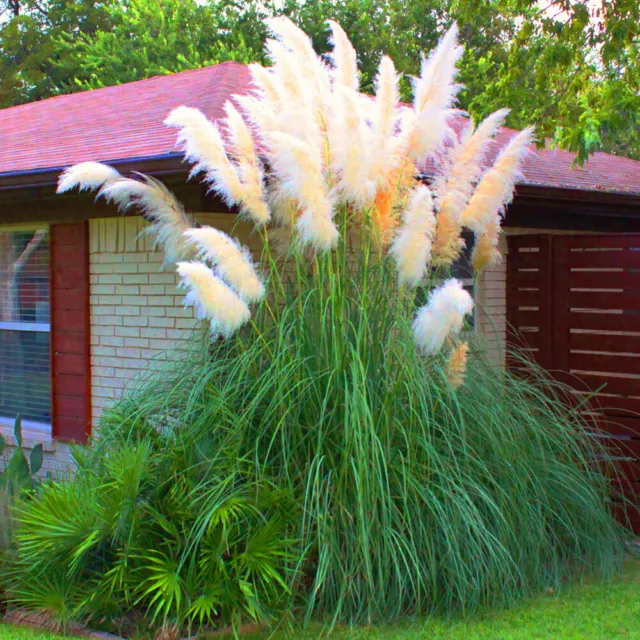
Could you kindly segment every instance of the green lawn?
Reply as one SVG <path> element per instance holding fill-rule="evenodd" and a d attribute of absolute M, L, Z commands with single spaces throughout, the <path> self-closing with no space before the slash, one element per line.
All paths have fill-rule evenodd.
<path fill-rule="evenodd" d="M 401 625 L 385 628 L 373 629 L 339 630 L 331 637 L 335 640 L 534 640 L 538 639 L 559 640 L 609 640 L 615 638 L 640 639 L 640 560 L 628 561 L 624 576 L 610 584 L 585 584 L 568 589 L 559 595 L 547 596 L 533 600 L 516 608 L 472 619 L 448 621 L 432 620 L 426 623 Z M 60 636 L 0 626 L 0 640 L 54 640 Z M 310 640 L 318 637 L 320 629 L 304 632 L 300 631 L 293 634 L 294 640 Z M 284 636 L 277 635 L 274 639 L 283 640 Z"/>

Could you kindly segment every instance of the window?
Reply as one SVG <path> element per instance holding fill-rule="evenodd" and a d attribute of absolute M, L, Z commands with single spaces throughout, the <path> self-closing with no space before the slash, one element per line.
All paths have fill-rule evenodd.
<path fill-rule="evenodd" d="M 17 414 L 21 415 L 25 428 L 48 431 L 51 420 L 50 331 L 49 278 L 49 234 L 46 228 L 27 230 L 0 230 L 0 422 L 13 421 Z"/>

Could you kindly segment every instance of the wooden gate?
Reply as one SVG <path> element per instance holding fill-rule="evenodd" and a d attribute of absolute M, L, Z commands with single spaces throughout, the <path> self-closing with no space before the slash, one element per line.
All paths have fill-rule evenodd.
<path fill-rule="evenodd" d="M 640 234 L 600 235 L 536 235 L 508 236 L 507 285 L 507 316 L 510 343 L 527 351 L 537 363 L 551 372 L 554 378 L 568 384 L 582 394 L 592 394 L 591 407 L 584 412 L 599 434 L 605 434 L 607 445 L 625 479 L 618 488 L 637 504 L 640 493 Z M 635 531 L 640 534 L 640 511 L 617 504 L 617 508 L 630 520 Z"/>

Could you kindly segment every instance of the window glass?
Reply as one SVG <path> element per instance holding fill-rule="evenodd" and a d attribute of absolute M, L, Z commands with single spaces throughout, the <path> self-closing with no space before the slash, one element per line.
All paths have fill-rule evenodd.
<path fill-rule="evenodd" d="M 12 420 L 20 413 L 26 428 L 44 427 L 50 424 L 51 414 L 50 345 L 49 268 L 49 250 L 48 233 L 46 229 L 25 231 L 0 231 L 0 418 Z"/>

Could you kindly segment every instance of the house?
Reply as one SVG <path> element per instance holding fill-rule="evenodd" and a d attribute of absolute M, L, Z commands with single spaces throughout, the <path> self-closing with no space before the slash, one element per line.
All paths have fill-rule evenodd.
<path fill-rule="evenodd" d="M 187 181 L 188 171 L 175 144 L 175 132 L 164 127 L 162 121 L 173 108 L 182 104 L 199 108 L 212 120 L 221 117 L 224 102 L 233 95 L 248 91 L 250 78 L 247 67 L 230 61 L 220 65 L 77 94 L 61 96 L 0 111 L 0 391 L 0 431 L 7 435 L 16 412 L 23 416 L 27 447 L 35 441 L 45 442 L 45 470 L 63 469 L 68 461 L 70 441 L 84 441 L 103 410 L 171 347 L 191 341 L 197 324 L 191 309 L 184 309 L 175 274 L 161 270 L 162 257 L 140 233 L 145 222 L 137 215 L 121 216 L 115 208 L 84 194 L 54 195 L 60 170 L 81 161 L 98 160 L 115 166 L 120 172 L 139 171 L 160 178 L 198 219 L 228 231 L 236 222 L 232 213 L 197 181 Z M 525 177 L 507 214 L 503 264 L 484 272 L 475 285 L 477 334 L 483 335 L 493 358 L 503 357 L 508 320 L 520 330 L 532 353 L 551 369 L 552 337 L 567 348 L 570 327 L 554 334 L 551 296 L 565 296 L 552 276 L 563 251 L 573 251 L 566 238 L 581 242 L 580 238 L 607 238 L 600 254 L 597 290 L 606 289 L 614 275 L 639 261 L 627 249 L 640 247 L 634 233 L 640 232 L 640 162 L 598 153 L 582 169 L 572 169 L 573 154 L 547 149 L 534 151 L 525 164 Z M 627 296 L 619 308 L 609 295 L 603 303 L 625 318 L 630 304 L 640 309 L 640 296 Z M 634 353 L 640 353 L 640 325 L 629 324 Z M 640 400 L 631 401 L 637 381 L 617 395 L 640 410 Z M 497 137 L 499 147 L 514 133 L 505 129 Z M 602 255 L 615 253 L 613 266 L 608 268 Z M 620 261 L 621 254 L 631 255 L 630 262 Z"/>

